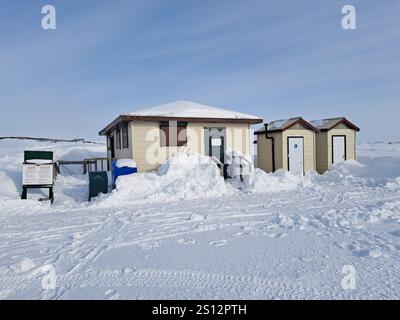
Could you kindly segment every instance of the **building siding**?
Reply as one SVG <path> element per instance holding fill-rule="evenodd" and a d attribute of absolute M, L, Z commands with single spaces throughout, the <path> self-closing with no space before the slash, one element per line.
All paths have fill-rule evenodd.
<path fill-rule="evenodd" d="M 315 132 L 307 129 L 298 124 L 283 132 L 269 133 L 269 137 L 274 137 L 275 141 L 275 169 L 283 169 L 288 170 L 288 149 L 287 142 L 288 137 L 304 137 L 304 171 L 316 170 L 315 141 Z M 271 140 L 267 140 L 264 134 L 257 134 L 257 149 L 258 167 L 267 172 L 272 172 L 272 144 Z"/>
<path fill-rule="evenodd" d="M 131 138 L 133 142 L 133 153 L 132 157 L 136 161 L 138 172 L 143 172 L 156 169 L 159 165 L 157 160 L 160 155 L 159 151 L 160 147 L 159 122 L 138 121 L 134 121 L 136 122 L 131 122 L 132 126 L 132 134 Z"/>
<path fill-rule="evenodd" d="M 193 153 L 205 154 L 204 139 L 204 128 L 209 128 L 214 127 L 226 129 L 226 149 L 238 151 L 246 155 L 250 155 L 250 126 L 246 124 L 216 123 L 188 123 L 187 128 L 187 145 L 179 147 L 160 147 L 160 131 L 158 122 L 140 121 L 134 121 L 130 123 L 132 129 L 130 136 L 133 146 L 132 153 L 128 158 L 135 158 L 139 172 L 144 172 L 157 169 L 159 165 L 163 163 L 171 156 L 179 151 L 187 150 Z"/>
<path fill-rule="evenodd" d="M 356 131 L 350 128 L 344 124 L 340 124 L 329 131 L 325 131 L 317 133 L 316 138 L 317 143 L 316 145 L 317 165 L 317 169 L 318 173 L 323 173 L 329 169 L 332 164 L 332 136 L 339 135 L 346 136 L 346 160 L 356 160 Z"/>
<path fill-rule="evenodd" d="M 317 172 L 322 173 L 326 171 L 328 167 L 328 137 L 327 132 L 320 132 L 316 134 L 316 166 Z"/>
<path fill-rule="evenodd" d="M 270 141 L 269 141 L 265 138 L 265 134 L 258 134 L 257 137 L 257 167 L 267 172 L 271 172 L 272 171 L 271 150 Z"/>
<path fill-rule="evenodd" d="M 257 155 L 258 167 L 263 170 L 267 172 L 272 172 L 273 168 L 272 163 L 272 143 L 270 139 L 266 140 L 265 134 L 257 134 Z M 283 168 L 283 154 L 282 137 L 282 133 L 269 133 L 268 136 L 275 138 L 275 165 L 276 169 Z"/>
<path fill-rule="evenodd" d="M 111 159 L 111 152 L 109 143 L 109 139 L 110 137 L 114 137 L 115 151 L 115 158 L 118 159 L 128 158 L 132 158 L 133 153 L 132 142 L 133 142 L 132 137 L 132 123 L 128 123 L 128 148 L 122 148 L 122 138 L 121 141 L 121 149 L 117 149 L 116 146 L 117 137 L 116 130 L 113 130 L 109 136 L 107 138 L 107 154 Z"/>

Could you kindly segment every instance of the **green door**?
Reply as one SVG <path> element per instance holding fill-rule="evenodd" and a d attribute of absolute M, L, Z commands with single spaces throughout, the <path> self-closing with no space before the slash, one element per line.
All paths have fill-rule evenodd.
<path fill-rule="evenodd" d="M 220 160 L 223 165 L 225 162 L 225 147 L 226 143 L 225 140 L 225 128 L 206 128 L 205 131 L 205 153 L 206 155 L 215 157 Z"/>

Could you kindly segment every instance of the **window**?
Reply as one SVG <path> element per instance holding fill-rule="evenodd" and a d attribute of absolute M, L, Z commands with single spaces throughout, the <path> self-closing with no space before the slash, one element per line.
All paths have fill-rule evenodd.
<path fill-rule="evenodd" d="M 125 124 L 124 125 L 122 128 L 122 148 L 129 148 L 128 131 L 128 126 L 129 125 Z"/>
<path fill-rule="evenodd" d="M 160 122 L 161 147 L 176 146 L 182 146 L 186 145 L 187 141 L 187 122 L 168 121 L 170 122 Z"/>
<path fill-rule="evenodd" d="M 116 149 L 121 149 L 121 133 L 120 129 L 117 129 L 116 134 Z"/>

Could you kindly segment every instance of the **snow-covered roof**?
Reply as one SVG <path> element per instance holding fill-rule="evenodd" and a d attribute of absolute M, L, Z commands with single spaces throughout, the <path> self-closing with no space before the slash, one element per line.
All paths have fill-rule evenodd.
<path fill-rule="evenodd" d="M 100 135 L 105 135 L 112 130 L 122 122 L 137 121 L 171 121 L 171 120 L 188 122 L 221 123 L 242 123 L 253 124 L 262 123 L 264 119 L 255 116 L 239 112 L 215 107 L 182 100 L 139 110 L 129 113 L 120 115 L 99 132 Z"/>
<path fill-rule="evenodd" d="M 325 119 L 313 120 L 309 122 L 319 129 L 328 129 L 340 122 L 343 118 L 332 118 L 328 119 Z"/>
<path fill-rule="evenodd" d="M 314 120 L 310 121 L 311 124 L 320 130 L 329 130 L 341 123 L 345 123 L 349 128 L 359 131 L 359 128 L 344 117 L 340 117 L 336 118 L 332 118 L 326 119 Z"/>
<path fill-rule="evenodd" d="M 211 106 L 205 105 L 183 100 L 180 100 L 169 103 L 144 109 L 125 114 L 131 116 L 148 116 L 155 117 L 200 118 L 210 118 L 233 119 L 256 119 L 263 120 L 256 116 L 251 115 L 235 111 L 228 110 Z"/>
<path fill-rule="evenodd" d="M 268 131 L 282 131 L 288 129 L 295 124 L 300 122 L 301 123 L 306 127 L 315 131 L 317 131 L 315 127 L 300 117 L 296 117 L 294 118 L 284 119 L 272 121 L 268 123 Z M 256 134 L 259 133 L 265 132 L 265 127 L 263 127 L 255 131 Z"/>

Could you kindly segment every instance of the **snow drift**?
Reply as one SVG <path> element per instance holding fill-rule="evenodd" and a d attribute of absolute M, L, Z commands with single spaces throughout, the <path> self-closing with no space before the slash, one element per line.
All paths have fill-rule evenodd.
<path fill-rule="evenodd" d="M 329 171 L 328 171 L 322 175 L 316 175 L 313 179 L 313 183 L 325 185 L 326 183 L 335 184 L 345 184 L 364 185 L 368 187 L 386 187 L 389 183 L 392 187 L 397 185 L 398 177 L 400 177 L 400 159 L 387 157 L 380 158 L 369 158 L 363 163 L 353 160 L 345 161 L 332 166 Z"/>
<path fill-rule="evenodd" d="M 281 169 L 273 173 L 267 173 L 262 170 L 258 168 L 254 170 L 253 174 L 244 177 L 244 181 L 243 182 L 244 186 L 242 189 L 243 191 L 253 193 L 270 193 L 293 190 L 301 186 L 309 186 L 311 182 L 308 175 L 304 177 L 296 175 L 291 174 L 291 173 Z"/>
<path fill-rule="evenodd" d="M 14 198 L 18 198 L 18 193 L 17 188 L 13 180 L 9 177 L 5 171 L 0 171 L 0 182 L 1 180 L 0 187 L 0 199 Z"/>
<path fill-rule="evenodd" d="M 226 151 L 226 159 L 229 164 L 227 169 L 228 175 L 233 178 L 228 180 L 229 183 L 244 192 L 251 193 L 270 193 L 293 190 L 301 186 L 310 185 L 309 177 L 304 177 L 292 174 L 282 169 L 278 170 L 273 173 L 267 173 L 259 168 L 253 169 L 253 165 L 250 157 L 242 154 L 240 152 L 228 150 L 230 151 Z M 242 172 L 243 181 L 240 180 L 240 172 Z"/>
<path fill-rule="evenodd" d="M 127 200 L 174 201 L 182 199 L 188 199 L 218 197 L 231 194 L 235 191 L 230 185 L 226 184 L 218 168 L 212 160 L 208 157 L 197 154 L 193 154 L 182 152 L 172 157 L 155 172 L 140 173 L 117 177 L 116 185 L 116 189 L 110 197 L 104 200 L 107 203 L 114 203 L 114 201 Z"/>

